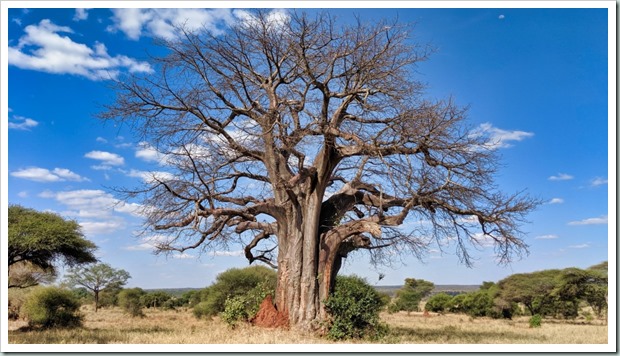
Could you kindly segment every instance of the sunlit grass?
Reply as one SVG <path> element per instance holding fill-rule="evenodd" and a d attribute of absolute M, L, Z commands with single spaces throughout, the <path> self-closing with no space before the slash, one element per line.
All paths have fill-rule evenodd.
<path fill-rule="evenodd" d="M 326 344 L 334 342 L 309 333 L 294 330 L 266 329 L 243 324 L 232 330 L 216 317 L 211 320 L 197 320 L 189 310 L 173 311 L 145 310 L 146 318 L 132 318 L 126 315 L 118 308 L 103 309 L 94 314 L 92 308 L 82 307 L 85 319 L 83 327 L 65 330 L 44 330 L 40 331 L 14 330 L 9 331 L 9 342 L 17 344 L 64 344 L 68 343 L 83 344 L 280 344 Z M 533 329 L 528 326 L 528 317 L 522 317 L 511 320 L 496 320 L 485 318 L 473 319 L 467 316 L 453 314 L 424 316 L 420 313 L 401 313 L 392 314 L 382 313 L 382 319 L 391 327 L 388 336 L 377 342 L 396 344 L 584 344 L 607 343 L 607 327 L 601 320 L 572 322 L 547 320 L 543 321 L 542 327 Z M 26 324 L 22 322 L 9 322 L 10 329 L 16 329 Z M 350 340 L 354 343 L 369 342 L 362 340 Z"/>

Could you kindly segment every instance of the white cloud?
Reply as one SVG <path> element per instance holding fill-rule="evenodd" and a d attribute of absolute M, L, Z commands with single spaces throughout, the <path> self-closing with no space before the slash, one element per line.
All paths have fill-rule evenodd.
<path fill-rule="evenodd" d="M 155 250 L 157 245 L 161 243 L 165 243 L 168 239 L 167 235 L 163 235 L 157 234 L 159 235 L 152 235 L 144 237 L 140 239 L 140 243 L 136 245 L 127 246 L 123 249 L 131 251 L 136 251 Z"/>
<path fill-rule="evenodd" d="M 124 55 L 110 56 L 104 43 L 95 43 L 92 48 L 84 44 L 75 42 L 67 36 L 59 35 L 68 33 L 72 35 L 73 31 L 70 27 L 54 25 L 49 19 L 45 19 L 36 25 L 29 25 L 24 29 L 25 33 L 19 40 L 17 46 L 8 48 L 8 63 L 19 68 L 46 72 L 56 74 L 69 74 L 81 76 L 93 80 L 99 80 L 116 78 L 122 69 L 131 72 L 144 72 L 149 73 L 153 71 L 150 65 L 146 62 L 140 62 Z"/>
<path fill-rule="evenodd" d="M 76 21 L 86 20 L 88 17 L 88 10 L 91 10 L 88 8 L 77 8 L 74 15 L 73 20 Z"/>
<path fill-rule="evenodd" d="M 211 256 L 242 256 L 244 255 L 244 251 L 240 250 L 236 250 L 234 251 L 212 251 L 208 252 L 208 255 Z"/>
<path fill-rule="evenodd" d="M 124 9 L 112 9 L 113 15 L 112 19 L 114 24 L 108 27 L 109 31 L 114 32 L 120 30 L 130 39 L 137 40 L 144 35 L 167 39 L 173 39 L 176 37 L 174 27 L 180 25 L 191 31 L 205 29 L 211 33 L 218 34 L 222 33 L 222 27 L 232 24 L 235 20 L 230 9 L 146 9 L 126 8 Z"/>
<path fill-rule="evenodd" d="M 54 192 L 48 190 L 41 192 L 38 196 L 42 198 L 53 199 L 68 209 L 61 214 L 66 216 L 76 218 L 84 230 L 85 234 L 109 234 L 125 228 L 127 226 L 127 222 L 123 216 L 117 213 L 135 216 L 140 216 L 143 209 L 140 204 L 125 202 L 117 199 L 107 192 L 100 190 L 77 190 Z"/>
<path fill-rule="evenodd" d="M 267 15 L 266 20 L 269 26 L 273 29 L 279 29 L 285 24 L 289 17 L 287 11 L 283 9 L 274 9 Z M 257 19 L 254 15 L 249 12 L 245 10 L 234 10 L 233 14 L 242 21 L 242 25 L 251 26 L 257 24 Z"/>
<path fill-rule="evenodd" d="M 39 182 L 50 182 L 73 181 L 78 182 L 89 181 L 89 179 L 81 176 L 67 169 L 61 168 L 55 168 L 51 171 L 47 169 L 38 167 L 32 167 L 23 169 L 9 173 L 12 176 L 18 178 Z"/>
<path fill-rule="evenodd" d="M 159 171 L 143 171 L 132 169 L 127 174 L 127 176 L 142 179 L 146 183 L 150 184 L 159 181 L 169 181 L 174 179 L 174 177 L 171 173 Z"/>
<path fill-rule="evenodd" d="M 554 181 L 558 181 L 571 180 L 574 178 L 573 176 L 565 173 L 558 173 L 557 175 L 553 175 L 548 178 L 548 180 Z"/>
<path fill-rule="evenodd" d="M 564 199 L 560 198 L 553 198 L 547 203 L 550 204 L 560 204 L 564 203 Z"/>
<path fill-rule="evenodd" d="M 124 165 L 124 158 L 118 154 L 102 151 L 92 151 L 85 154 L 84 157 L 92 159 L 101 161 L 103 165 L 99 166 L 93 166 L 92 169 L 109 169 L 107 167 Z"/>
<path fill-rule="evenodd" d="M 185 253 L 182 253 L 178 254 L 174 254 L 173 253 L 172 258 L 179 259 L 195 259 L 196 257 L 196 256 L 189 254 Z"/>
<path fill-rule="evenodd" d="M 591 182 L 591 186 L 595 187 L 597 186 L 604 185 L 608 184 L 608 179 L 600 177 L 595 177 Z"/>
<path fill-rule="evenodd" d="M 13 117 L 14 121 L 8 123 L 8 128 L 10 129 L 23 130 L 28 131 L 32 128 L 36 127 L 39 123 L 36 121 L 32 119 L 20 116 L 15 116 Z"/>
<path fill-rule="evenodd" d="M 108 234 L 122 229 L 125 227 L 124 220 L 120 219 L 114 219 L 107 221 L 83 221 L 79 222 L 85 235 L 91 235 Z"/>
<path fill-rule="evenodd" d="M 577 221 L 572 221 L 567 224 L 570 225 L 597 225 L 608 224 L 608 217 L 609 216 L 605 215 L 604 216 L 593 218 L 589 218 Z"/>
<path fill-rule="evenodd" d="M 148 162 L 157 162 L 161 164 L 165 163 L 165 155 L 157 150 L 155 147 L 146 142 L 140 142 L 137 148 L 134 156 Z"/>
<path fill-rule="evenodd" d="M 546 235 L 541 235 L 534 238 L 536 239 L 555 239 L 559 238 L 559 236 L 554 234 L 550 234 Z"/>
<path fill-rule="evenodd" d="M 527 138 L 534 136 L 534 133 L 516 130 L 510 131 L 494 127 L 489 123 L 483 123 L 469 135 L 476 137 L 482 136 L 488 138 L 483 148 L 490 149 L 495 149 L 512 147 L 511 141 L 521 141 Z"/>
<path fill-rule="evenodd" d="M 573 245 L 567 246 L 570 248 L 577 249 L 581 249 L 590 247 L 590 245 L 586 243 L 585 244 Z"/>
<path fill-rule="evenodd" d="M 101 137 L 97 137 L 96 140 L 96 142 L 102 143 L 106 143 L 108 142 L 105 138 Z"/>
<path fill-rule="evenodd" d="M 29 197 L 29 193 L 26 191 L 22 191 L 17 194 L 19 198 L 25 198 Z"/>
<path fill-rule="evenodd" d="M 501 19 L 505 19 L 505 15 L 501 14 L 498 16 L 498 19 L 503 20 Z"/>

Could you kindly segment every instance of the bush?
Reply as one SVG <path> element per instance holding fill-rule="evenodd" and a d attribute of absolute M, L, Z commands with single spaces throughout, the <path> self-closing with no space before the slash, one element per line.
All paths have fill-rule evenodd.
<path fill-rule="evenodd" d="M 403 310 L 408 312 L 420 310 L 419 305 L 421 301 L 431 293 L 434 287 L 433 283 L 422 279 L 406 278 L 404 286 L 396 292 L 396 295 L 393 303 L 388 308 L 388 312 L 392 313 Z"/>
<path fill-rule="evenodd" d="M 448 308 L 453 297 L 447 294 L 442 292 L 434 295 L 426 302 L 425 306 L 425 310 L 429 311 L 442 313 L 448 310 Z"/>
<path fill-rule="evenodd" d="M 155 291 L 157 292 L 152 292 L 145 294 L 141 296 L 141 303 L 143 307 L 150 308 L 159 308 L 163 307 L 166 302 L 172 298 L 172 295 L 162 291 Z"/>
<path fill-rule="evenodd" d="M 145 293 L 142 289 L 138 288 L 133 288 L 131 289 L 123 289 L 118 295 L 118 302 L 119 306 L 131 316 L 134 317 L 143 317 L 145 316 L 142 309 L 141 297 L 145 295 Z"/>
<path fill-rule="evenodd" d="M 214 316 L 224 311 L 226 300 L 233 297 L 245 295 L 262 283 L 264 287 L 270 290 L 275 290 L 277 278 L 276 272 L 269 268 L 262 266 L 253 266 L 242 269 L 233 268 L 221 273 L 216 277 L 216 281 L 210 286 L 204 289 L 200 293 L 200 302 L 194 306 L 194 314 L 197 318 Z"/>
<path fill-rule="evenodd" d="M 486 291 L 487 290 L 479 290 L 481 291 L 472 292 L 465 294 L 465 297 L 463 301 L 463 309 L 466 314 L 472 317 L 477 317 L 490 316 L 492 312 L 494 306 L 493 301 Z"/>
<path fill-rule="evenodd" d="M 249 321 L 256 316 L 263 300 L 269 295 L 274 295 L 276 292 L 265 283 L 260 283 L 259 285 L 244 295 L 237 295 L 226 300 L 225 305 L 225 310 L 220 315 L 223 320 L 232 327 L 234 328 L 239 321 Z"/>
<path fill-rule="evenodd" d="M 387 326 L 380 323 L 379 316 L 379 312 L 384 305 L 384 301 L 379 293 L 363 279 L 355 276 L 351 276 L 343 277 L 339 276 L 336 280 L 334 293 L 324 302 L 327 310 L 332 315 L 332 320 L 327 336 L 332 339 L 360 338 L 365 337 L 376 339 L 384 336 L 387 332 Z"/>
<path fill-rule="evenodd" d="M 534 328 L 541 327 L 542 319 L 542 318 L 540 314 L 534 314 L 529 320 L 529 322 L 530 328 Z"/>
<path fill-rule="evenodd" d="M 36 290 L 29 295 L 21 309 L 22 313 L 28 320 L 30 326 L 46 328 L 59 327 L 76 327 L 81 325 L 82 321 L 82 317 L 79 313 L 80 303 L 71 291 L 54 287 L 49 287 Z"/>
<path fill-rule="evenodd" d="M 212 305 L 208 302 L 200 302 L 197 304 L 193 306 L 192 312 L 195 317 L 199 319 L 202 318 L 208 318 L 214 315 L 214 309 Z"/>

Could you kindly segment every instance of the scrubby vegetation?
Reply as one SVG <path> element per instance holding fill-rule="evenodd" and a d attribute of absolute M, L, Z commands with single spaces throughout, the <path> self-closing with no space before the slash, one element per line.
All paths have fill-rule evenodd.
<path fill-rule="evenodd" d="M 61 328 L 81 326 L 82 318 L 79 312 L 80 305 L 77 299 L 71 291 L 55 287 L 48 287 L 44 288 L 39 288 L 34 291 L 28 296 L 21 309 L 22 315 L 27 319 L 30 326 L 44 328 L 63 327 Z"/>
<path fill-rule="evenodd" d="M 275 290 L 276 280 L 276 273 L 272 269 L 262 266 L 254 266 L 241 269 L 233 268 L 219 274 L 212 285 L 200 291 L 198 295 L 194 294 L 189 298 L 194 301 L 199 300 L 199 302 L 193 306 L 193 312 L 195 316 L 199 318 L 216 316 L 226 310 L 226 300 L 238 297 L 236 304 L 246 304 L 250 302 L 247 299 L 248 293 L 260 285 L 269 292 L 273 294 Z M 232 308 L 232 302 L 229 302 L 229 309 Z M 246 307 L 252 309 L 254 305 Z"/>
<path fill-rule="evenodd" d="M 355 276 L 339 276 L 336 281 L 334 293 L 325 301 L 325 305 L 332 318 L 331 323 L 328 327 L 327 337 L 337 340 L 352 338 L 360 338 L 364 337 L 372 339 L 377 339 L 383 336 L 387 333 L 387 326 L 380 321 L 379 312 L 384 305 L 384 300 L 377 290 L 371 286 L 364 280 Z"/>

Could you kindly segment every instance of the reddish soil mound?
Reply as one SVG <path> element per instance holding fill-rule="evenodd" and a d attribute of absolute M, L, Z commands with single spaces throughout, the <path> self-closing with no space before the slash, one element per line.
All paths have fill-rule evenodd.
<path fill-rule="evenodd" d="M 278 311 L 275 307 L 271 296 L 267 296 L 261 304 L 258 312 L 252 321 L 253 324 L 258 326 L 272 328 L 288 328 L 289 324 L 289 319 L 287 311 Z"/>

